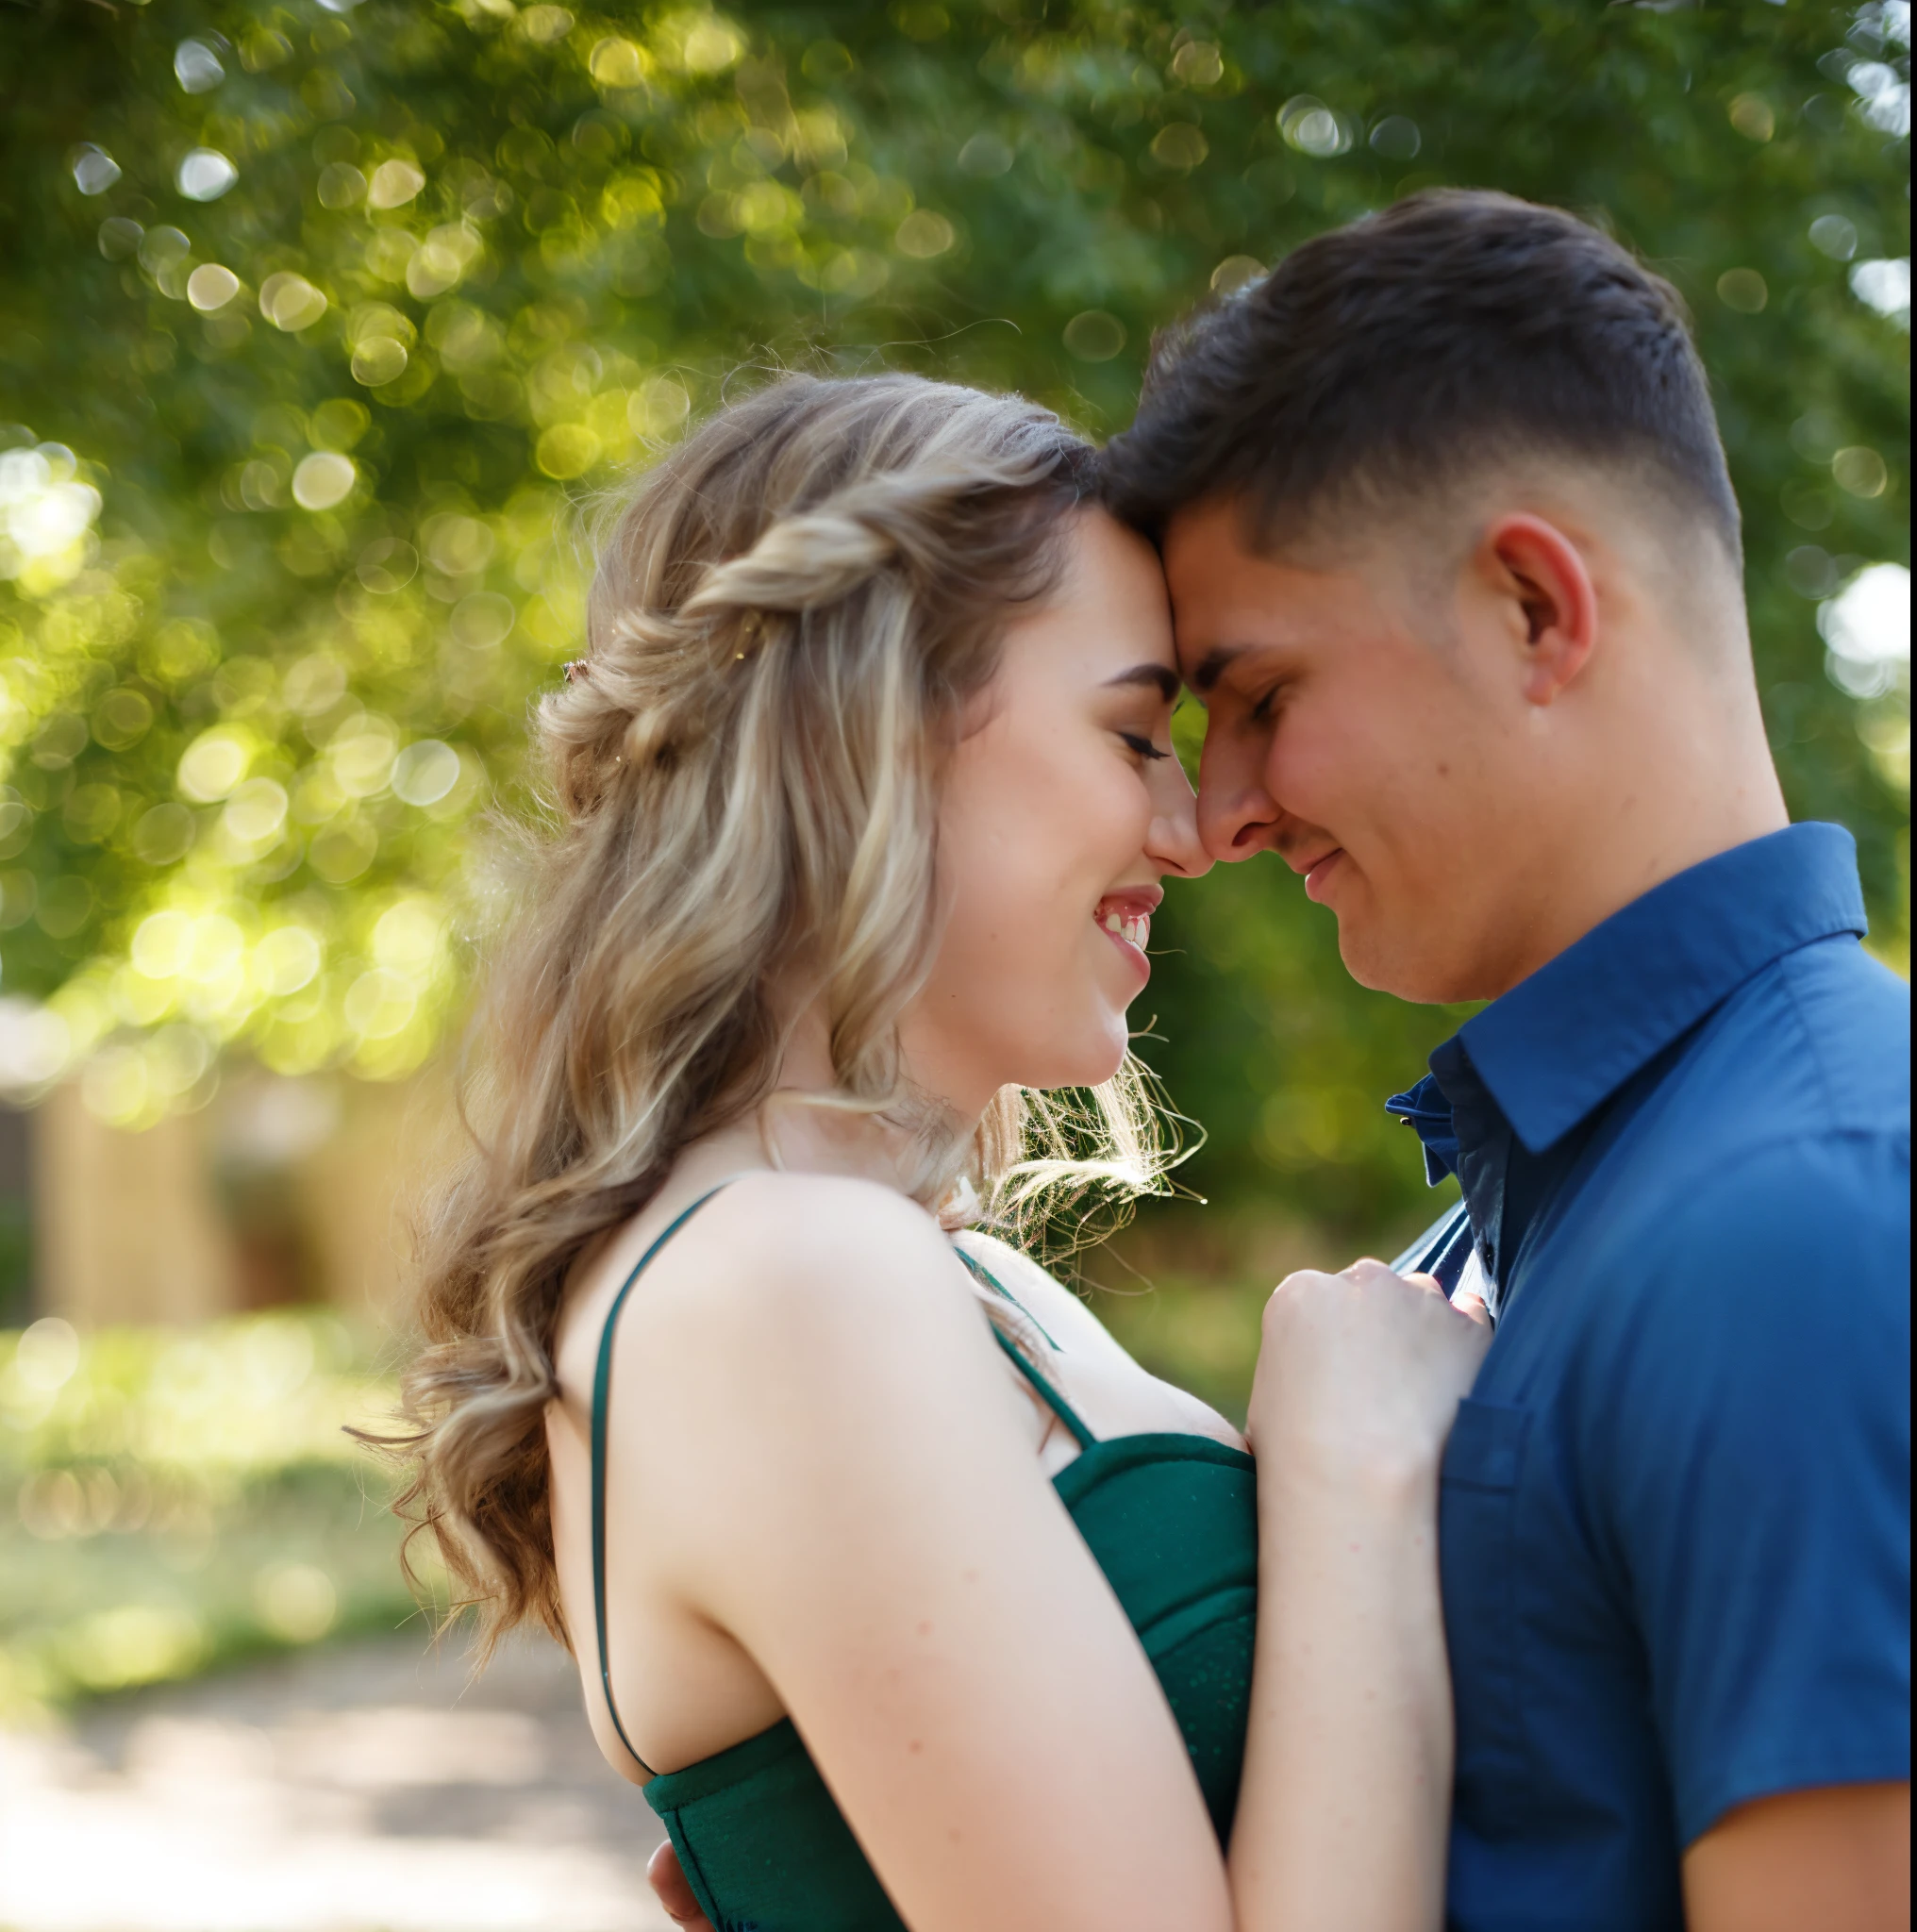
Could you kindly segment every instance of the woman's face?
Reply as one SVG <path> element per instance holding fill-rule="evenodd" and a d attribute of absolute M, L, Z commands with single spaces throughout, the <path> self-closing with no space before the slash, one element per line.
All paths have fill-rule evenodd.
<path fill-rule="evenodd" d="M 941 806 L 939 864 L 943 938 L 928 981 L 903 1019 L 902 1041 L 912 1080 L 972 1116 L 1009 1082 L 1037 1088 L 1097 1084 L 1116 1072 L 1127 1045 L 1126 1010 L 1150 977 L 1145 947 L 1163 876 L 1197 877 L 1209 867 L 1196 836 L 1193 794 L 1170 743 L 1169 724 L 1177 686 L 1168 601 L 1158 558 L 1150 545 L 1099 510 L 1075 517 L 1060 585 L 1047 602 L 1012 621 L 996 678 L 978 701 L 949 769 Z"/>

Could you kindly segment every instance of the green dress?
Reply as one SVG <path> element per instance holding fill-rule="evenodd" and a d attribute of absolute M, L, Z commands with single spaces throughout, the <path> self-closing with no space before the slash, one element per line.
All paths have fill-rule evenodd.
<path fill-rule="evenodd" d="M 1164 1433 L 1096 1439 L 1058 1391 L 994 1326 L 1002 1346 L 1079 1444 L 1082 1452 L 1053 1483 L 1142 1641 L 1182 1733 L 1221 1844 L 1227 1841 L 1238 1792 L 1249 1710 L 1255 1630 L 1257 1554 L 1255 1466 L 1250 1456 L 1197 1434 Z M 790 1719 L 683 1770 L 654 1775 L 644 1794 L 671 1835 L 687 1878 L 717 1932 L 905 1932 L 905 1927 Z M 613 1330 L 626 1297 L 644 1267 L 709 1194 L 680 1215 L 641 1257 L 615 1298 L 599 1347 L 592 1416 L 593 1572 L 598 1654 L 607 1704 L 621 1740 L 631 1750 L 613 1701 L 607 1658 L 605 1574 L 607 1415 Z"/>

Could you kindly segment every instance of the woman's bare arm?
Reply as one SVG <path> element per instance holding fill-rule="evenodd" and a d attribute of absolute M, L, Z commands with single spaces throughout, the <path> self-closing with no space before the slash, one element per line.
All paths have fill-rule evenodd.
<path fill-rule="evenodd" d="M 1269 1304 L 1249 1425 L 1259 1462 L 1259 1613 L 1252 1723 L 1229 1864 L 1239 1932 L 1433 1932 L 1442 1923 L 1453 1746 L 1452 1713 L 1435 1544 L 1438 1464 L 1445 1434 L 1489 1342 L 1488 1331 L 1372 1261 L 1335 1275 L 1303 1274 L 1287 1280 Z"/>
<path fill-rule="evenodd" d="M 1138 1639 L 1034 1457 L 1030 1420 L 943 1240 L 926 1216 L 867 1183 L 758 1175 L 736 1185 L 679 1236 L 626 1314 L 617 1343 L 610 1482 L 614 1545 L 644 1540 L 648 1565 L 689 1607 L 730 1634 L 772 1682 L 902 1915 L 916 1932 L 1228 1932 L 1233 1921 L 1225 1868 L 1179 1734 Z"/>

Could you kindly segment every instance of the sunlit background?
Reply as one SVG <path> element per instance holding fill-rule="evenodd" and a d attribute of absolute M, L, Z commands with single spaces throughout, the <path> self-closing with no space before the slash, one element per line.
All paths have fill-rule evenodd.
<path fill-rule="evenodd" d="M 1747 519 L 1749 596 L 1767 718 L 1793 809 L 1857 833 L 1879 955 L 1909 970 L 1909 6 L 1353 0 L 1276 6 L 1046 0 L 578 8 L 500 0 L 17 0 L 0 16 L 0 1925 L 43 1928 L 641 1924 L 639 1820 L 579 1746 L 562 1666 L 529 1651 L 457 1710 L 458 1657 L 422 1667 L 378 1474 L 340 1430 L 382 1412 L 402 1333 L 408 1206 L 453 1143 L 447 1055 L 492 901 L 483 816 L 522 798 L 525 707 L 576 650 L 590 511 L 728 391 L 778 369 L 909 369 L 1027 391 L 1098 436 L 1125 423 L 1153 328 L 1256 275 L 1299 241 L 1421 185 L 1489 184 L 1571 207 L 1606 225 L 1678 284 L 1693 310 Z M 1167 904 L 1144 1053 L 1209 1139 L 1181 1172 L 1186 1190 L 1083 1265 L 1101 1309 L 1147 1359 L 1230 1407 L 1242 1403 L 1261 1290 L 1297 1262 L 1392 1250 L 1442 1207 L 1381 1106 L 1459 1017 L 1361 993 L 1341 974 L 1331 924 L 1277 866 L 1249 865 Z"/>

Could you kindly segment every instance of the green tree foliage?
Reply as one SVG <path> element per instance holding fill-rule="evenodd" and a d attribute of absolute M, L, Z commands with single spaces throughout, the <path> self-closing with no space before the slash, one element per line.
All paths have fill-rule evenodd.
<path fill-rule="evenodd" d="M 581 560 L 574 511 L 763 369 L 904 367 L 1030 391 L 1101 434 L 1126 421 L 1152 327 L 1325 228 L 1431 182 L 1492 185 L 1587 211 L 1674 277 L 1693 306 L 1748 519 L 1750 596 L 1766 699 L 1793 806 L 1856 829 L 1878 920 L 1901 927 L 1909 677 L 1828 678 L 1816 608 L 1864 562 L 1908 558 L 1908 339 L 1888 290 L 1908 249 L 1908 6 L 1594 6 L 1591 0 L 1344 0 L 1267 7 L 1072 0 L 590 9 L 497 0 L 17 0 L 0 7 L 0 415 L 15 419 L 0 461 L 0 946 L 16 1067 L 26 1085 L 78 1064 L 96 1110 L 129 1124 L 202 1096 L 233 1048 L 288 1074 L 332 1065 L 391 1077 L 421 1062 L 455 1008 L 461 962 L 448 910 L 471 895 L 477 813 L 518 782 L 527 703 L 579 646 Z M 1157 1055 L 1178 1099 L 1214 1132 L 1192 1174 L 1207 1191 L 1267 1193 L 1337 1224 L 1416 1212 L 1416 1160 L 1376 1108 L 1453 1020 L 1359 992 L 1342 974 L 1329 925 L 1272 863 L 1222 874 L 1167 908 Z"/>

